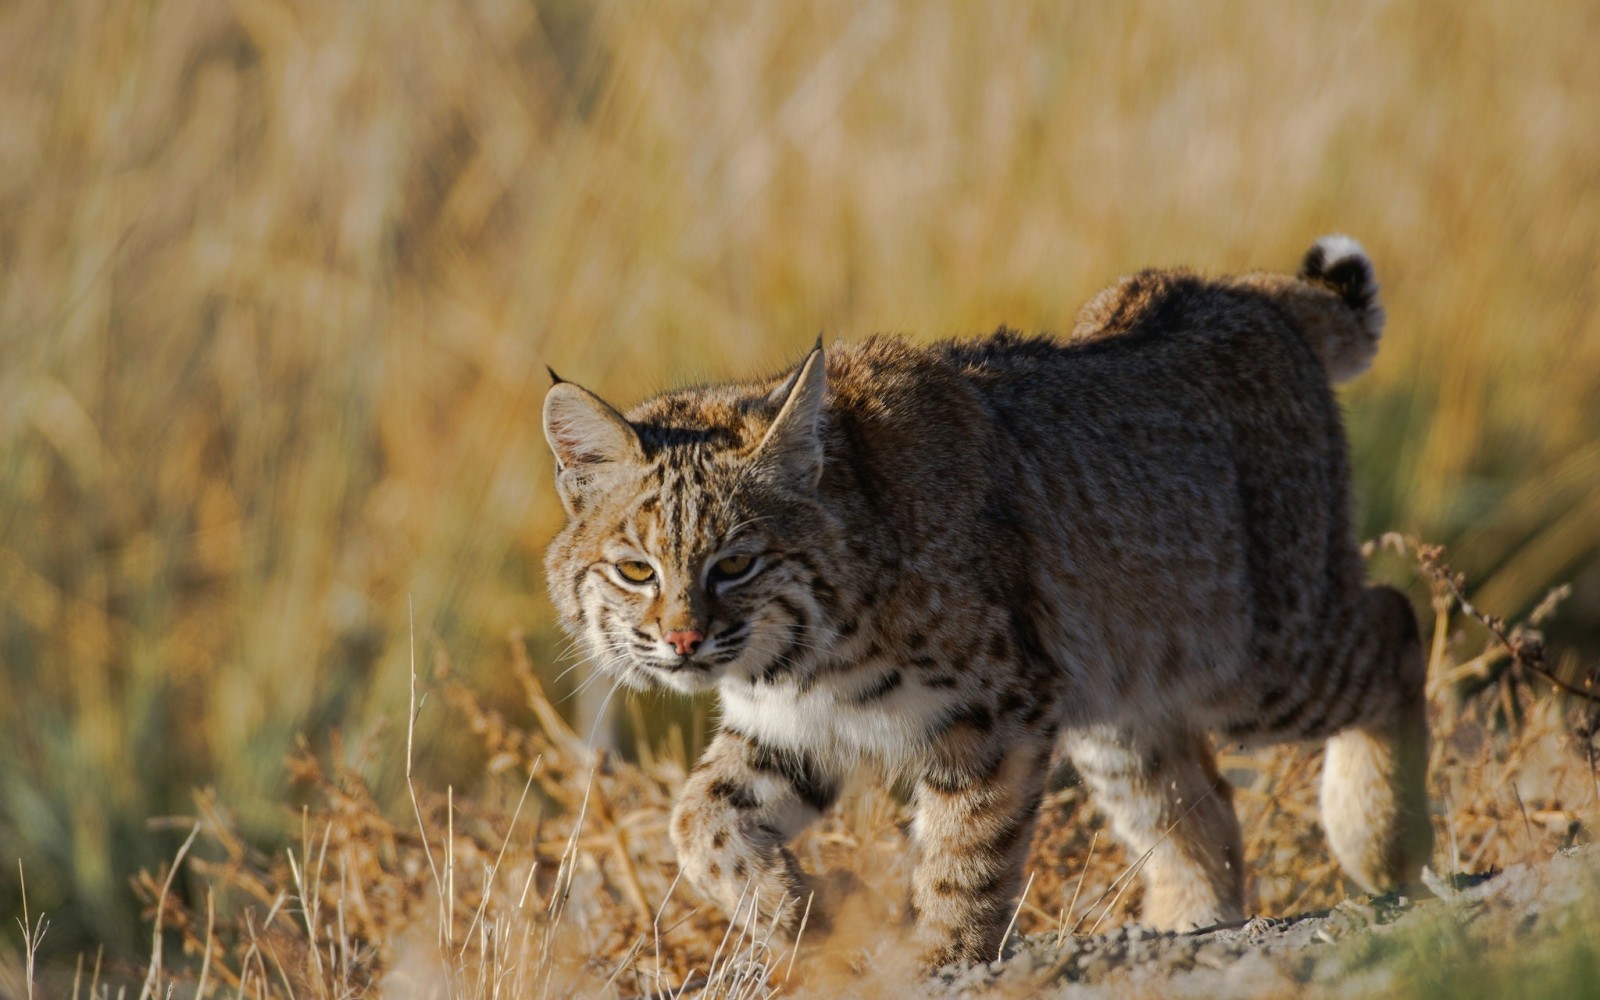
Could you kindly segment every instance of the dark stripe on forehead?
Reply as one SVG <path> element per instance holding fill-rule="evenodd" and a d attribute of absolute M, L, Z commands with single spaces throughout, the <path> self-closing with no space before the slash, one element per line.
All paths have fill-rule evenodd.
<path fill-rule="evenodd" d="M 730 448 L 739 445 L 739 437 L 730 428 L 714 426 L 683 426 L 660 423 L 633 423 L 647 457 L 669 456 L 679 450 L 703 450 L 707 448 Z M 704 419 L 701 414 L 690 411 L 690 407 L 681 407 L 681 418 L 690 421 Z"/>
<path fill-rule="evenodd" d="M 669 457 L 677 461 L 665 461 L 662 465 L 664 480 L 661 520 L 670 546 L 679 559 L 687 560 L 709 544 L 707 519 L 723 498 L 715 494 L 712 488 L 716 471 L 716 454 L 697 447 Z"/>
<path fill-rule="evenodd" d="M 697 533 L 697 523 L 701 488 L 692 475 L 692 468 L 675 467 L 669 471 L 667 478 L 667 503 L 662 513 L 667 536 L 665 543 L 679 560 L 687 558 L 687 547 Z"/>

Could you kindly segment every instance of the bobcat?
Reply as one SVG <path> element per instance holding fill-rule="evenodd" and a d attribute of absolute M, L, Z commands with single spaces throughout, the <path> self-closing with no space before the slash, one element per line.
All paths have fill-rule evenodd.
<path fill-rule="evenodd" d="M 1190 929 L 1243 917 L 1242 836 L 1208 734 L 1239 740 L 1327 740 L 1320 809 L 1332 849 L 1351 878 L 1370 891 L 1414 882 L 1432 847 L 1426 795 L 1425 662 L 1410 601 L 1391 587 L 1367 586 L 1351 529 L 1347 448 L 1331 386 L 1366 369 L 1384 325 L 1371 261 L 1352 239 L 1327 236 L 1308 250 L 1297 276 L 1256 273 L 1220 279 L 1153 269 L 1120 280 L 1086 305 L 1069 342 L 1000 332 L 925 346 L 885 337 L 811 353 L 796 370 L 770 379 L 668 392 L 624 414 L 559 376 L 545 399 L 544 424 L 568 521 L 546 555 L 549 586 L 565 627 L 620 684 L 720 692 L 722 726 L 687 782 L 670 826 L 687 877 L 732 912 L 742 897 L 789 904 L 780 920 L 792 931 L 802 902 L 818 888 L 785 845 L 834 802 L 847 775 L 864 767 L 914 788 L 912 920 L 927 965 L 992 957 L 1011 912 L 1053 752 L 1062 746 L 1133 855 L 1146 855 L 1144 920 L 1163 929 Z"/>

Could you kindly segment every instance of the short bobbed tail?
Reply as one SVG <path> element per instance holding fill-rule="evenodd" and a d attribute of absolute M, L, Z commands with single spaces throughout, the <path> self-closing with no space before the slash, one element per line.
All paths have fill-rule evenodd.
<path fill-rule="evenodd" d="M 1320 323 L 1306 333 L 1333 383 L 1346 382 L 1368 369 L 1375 358 L 1385 322 L 1385 313 L 1379 299 L 1379 288 L 1371 260 L 1360 244 L 1349 236 L 1329 235 L 1317 240 L 1304 255 L 1297 277 L 1303 282 L 1324 287 L 1335 294 L 1349 312 L 1349 322 Z"/>

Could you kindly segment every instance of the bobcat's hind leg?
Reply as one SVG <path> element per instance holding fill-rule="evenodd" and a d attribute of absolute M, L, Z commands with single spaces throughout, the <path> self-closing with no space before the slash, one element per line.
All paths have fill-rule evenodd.
<path fill-rule="evenodd" d="M 1364 592 L 1361 637 L 1344 650 L 1346 655 L 1361 657 L 1367 671 L 1350 671 L 1349 692 L 1344 692 L 1350 722 L 1327 740 L 1321 791 L 1321 816 L 1333 852 L 1349 875 L 1368 892 L 1379 892 L 1416 884 L 1433 848 L 1426 787 L 1428 744 L 1425 687 L 1426 662 L 1414 613 L 1406 597 L 1390 587 L 1370 587 Z"/>
<path fill-rule="evenodd" d="M 1130 863 L 1148 854 L 1142 870 L 1147 887 L 1142 921 L 1161 929 L 1184 931 L 1243 918 L 1242 834 L 1232 805 L 1232 789 L 1218 772 L 1208 736 L 1187 730 L 1146 734 L 1119 727 L 1099 726 L 1071 730 L 1064 741 L 1066 750 L 1119 837 L 1130 847 Z"/>

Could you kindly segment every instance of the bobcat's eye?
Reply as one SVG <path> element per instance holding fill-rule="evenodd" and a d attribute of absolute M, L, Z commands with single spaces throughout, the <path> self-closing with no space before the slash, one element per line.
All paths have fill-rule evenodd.
<path fill-rule="evenodd" d="M 616 569 L 625 580 L 635 583 L 646 583 L 652 580 L 655 575 L 654 569 L 647 562 L 636 560 L 626 560 L 616 564 Z"/>
<path fill-rule="evenodd" d="M 750 573 L 754 560 L 752 556 L 746 555 L 727 556 L 718 560 L 713 567 L 712 577 L 721 582 L 730 582 Z"/>

